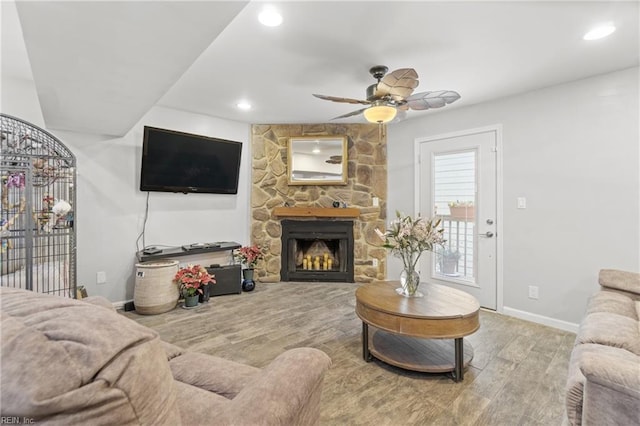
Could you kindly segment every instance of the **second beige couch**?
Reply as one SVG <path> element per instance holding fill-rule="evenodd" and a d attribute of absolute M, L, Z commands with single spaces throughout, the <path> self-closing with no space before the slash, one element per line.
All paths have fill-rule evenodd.
<path fill-rule="evenodd" d="M 581 322 L 570 360 L 566 396 L 566 406 L 567 422 L 572 425 L 640 425 L 640 274 L 603 268 L 598 276 L 601 289 L 590 298 L 585 316 Z"/>

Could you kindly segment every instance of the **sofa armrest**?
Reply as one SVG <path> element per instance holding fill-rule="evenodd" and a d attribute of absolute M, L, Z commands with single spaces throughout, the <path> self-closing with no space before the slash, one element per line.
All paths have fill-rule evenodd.
<path fill-rule="evenodd" d="M 626 362 L 622 363 L 614 357 L 596 353 L 586 353 L 582 361 L 581 370 L 585 377 L 582 424 L 587 425 L 609 424 L 613 421 L 617 424 L 640 424 L 640 357 L 633 363 Z"/>
<path fill-rule="evenodd" d="M 184 352 L 179 355 L 171 358 L 169 364 L 175 380 L 215 393 L 229 399 L 233 399 L 260 371 L 260 369 L 247 365 L 237 363 L 223 358 L 196 352 Z M 169 357 L 174 352 L 168 352 Z"/>
<path fill-rule="evenodd" d="M 331 364 L 330 358 L 322 351 L 311 348 L 299 348 L 286 351 L 277 357 L 266 367 L 249 383 L 244 387 L 230 403 L 228 409 L 221 413 L 218 419 L 220 424 L 237 424 L 241 418 L 241 424 L 284 425 L 310 425 L 317 424 L 319 419 L 319 412 L 320 397 L 324 376 Z"/>
<path fill-rule="evenodd" d="M 631 296 L 637 300 L 640 298 L 640 274 L 638 273 L 609 269 L 602 269 L 599 274 L 599 284 L 606 289 L 610 289 L 622 291 Z"/>

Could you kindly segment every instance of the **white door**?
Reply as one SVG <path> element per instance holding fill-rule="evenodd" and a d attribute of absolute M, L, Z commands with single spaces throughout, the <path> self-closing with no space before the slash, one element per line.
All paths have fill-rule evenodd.
<path fill-rule="evenodd" d="M 442 219 L 446 242 L 444 247 L 435 251 L 432 255 L 421 257 L 421 276 L 424 280 L 450 286 L 468 292 L 478 299 L 482 307 L 496 310 L 497 304 L 497 274 L 498 232 L 497 203 L 498 199 L 497 158 L 498 128 L 476 130 L 418 140 L 416 146 L 419 162 L 416 172 L 419 213 L 423 216 L 430 217 L 436 215 Z"/>

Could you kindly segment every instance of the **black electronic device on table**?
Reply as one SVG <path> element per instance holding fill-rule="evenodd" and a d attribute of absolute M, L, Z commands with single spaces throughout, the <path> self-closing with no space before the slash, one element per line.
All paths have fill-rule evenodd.
<path fill-rule="evenodd" d="M 187 251 L 192 250 L 203 249 L 220 247 L 222 245 L 219 243 L 194 243 L 189 245 L 184 245 L 183 244 L 182 249 Z"/>

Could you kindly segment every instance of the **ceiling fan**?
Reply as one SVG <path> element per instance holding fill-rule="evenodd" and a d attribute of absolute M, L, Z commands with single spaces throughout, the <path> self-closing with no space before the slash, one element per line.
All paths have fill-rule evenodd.
<path fill-rule="evenodd" d="M 378 82 L 368 87 L 366 91 L 366 100 L 329 96 L 317 94 L 312 95 L 318 98 L 335 102 L 368 105 L 368 107 L 339 116 L 333 119 L 347 118 L 363 113 L 367 121 L 374 123 L 387 123 L 394 119 L 398 111 L 415 110 L 424 110 L 434 108 L 440 108 L 457 100 L 461 97 L 457 92 L 449 90 L 430 91 L 417 93 L 412 95 L 413 90 L 418 86 L 418 73 L 412 68 L 406 68 L 398 69 L 387 74 L 388 67 L 381 65 L 370 68 L 369 72 Z"/>

